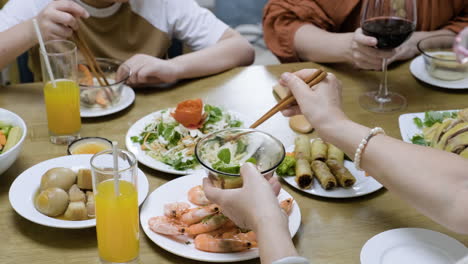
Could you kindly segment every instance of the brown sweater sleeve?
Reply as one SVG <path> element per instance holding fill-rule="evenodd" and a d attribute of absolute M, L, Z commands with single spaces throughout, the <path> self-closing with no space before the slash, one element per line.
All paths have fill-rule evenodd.
<path fill-rule="evenodd" d="M 456 33 L 458 33 L 466 27 L 468 27 L 468 5 L 468 1 L 464 1 L 466 2 L 464 9 L 453 19 L 446 24 L 443 28 L 443 29 L 447 29 L 452 31 Z"/>
<path fill-rule="evenodd" d="M 303 25 L 309 23 L 328 31 L 338 31 L 342 23 L 352 11 L 355 6 L 361 1 L 359 0 L 349 0 L 341 2 L 337 5 L 336 1 L 324 0 L 270 0 L 264 9 L 263 24 L 264 35 L 265 41 L 269 49 L 279 58 L 281 62 L 295 62 L 299 60 L 294 47 L 294 37 L 297 30 Z"/>

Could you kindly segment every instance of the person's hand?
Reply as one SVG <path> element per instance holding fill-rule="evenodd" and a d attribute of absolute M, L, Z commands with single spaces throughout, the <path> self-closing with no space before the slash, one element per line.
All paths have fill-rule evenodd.
<path fill-rule="evenodd" d="M 414 32 L 411 37 L 401 45 L 399 47 L 395 48 L 395 54 L 391 57 L 389 58 L 388 62 L 389 66 L 392 62 L 406 60 L 413 58 L 420 53 L 418 49 L 417 48 L 417 43 L 422 39 L 426 37 L 426 36 L 425 32 Z"/>
<path fill-rule="evenodd" d="M 153 84 L 170 83 L 174 82 L 178 80 L 178 74 L 179 68 L 172 61 L 160 59 L 152 56 L 141 54 L 137 54 L 130 58 L 125 63 L 130 69 L 131 75 L 127 83 L 133 86 L 138 86 L 148 84 Z"/>
<path fill-rule="evenodd" d="M 261 175 L 253 164 L 249 163 L 245 163 L 241 168 L 241 175 L 243 179 L 243 187 L 236 189 L 220 189 L 214 186 L 208 178 L 203 179 L 203 188 L 207 198 L 211 201 L 219 205 L 223 214 L 233 221 L 238 227 L 247 228 L 256 231 L 257 225 L 263 221 L 268 221 L 269 218 L 273 217 L 282 219 L 287 225 L 287 216 L 281 210 L 279 206 L 279 202 L 276 197 L 281 187 L 277 179 L 273 177 L 268 180 Z"/>
<path fill-rule="evenodd" d="M 303 80 L 317 70 L 314 69 L 303 69 L 293 74 L 287 72 L 282 74 L 279 83 L 290 90 L 296 99 L 297 104 L 289 106 L 289 107 L 281 112 L 286 116 L 291 116 L 300 114 L 304 114 L 309 121 L 317 128 L 330 122 L 347 119 L 341 108 L 341 83 L 333 74 L 329 73 L 323 81 L 310 88 Z"/>
<path fill-rule="evenodd" d="M 85 9 L 75 2 L 67 0 L 59 0 L 57 1 L 53 1 L 37 15 L 36 19 L 37 19 L 44 41 L 58 39 L 68 39 L 73 33 L 73 31 L 78 29 L 78 18 L 89 18 L 89 13 Z"/>
<path fill-rule="evenodd" d="M 368 70 L 381 70 L 383 58 L 389 58 L 393 56 L 394 52 L 392 51 L 380 50 L 376 48 L 377 43 L 377 39 L 370 36 L 364 35 L 361 28 L 358 28 L 354 33 L 351 42 L 349 56 L 349 61 L 355 66 L 361 69 Z"/>

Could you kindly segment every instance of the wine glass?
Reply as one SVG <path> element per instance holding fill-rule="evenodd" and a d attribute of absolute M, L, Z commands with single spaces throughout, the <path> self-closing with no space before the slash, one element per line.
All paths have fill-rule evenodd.
<path fill-rule="evenodd" d="M 371 36 L 376 38 L 378 42 L 376 48 L 383 50 L 390 50 L 399 46 L 408 39 L 416 27 L 416 0 L 367 0 L 363 7 L 361 21 L 361 27 L 365 35 Z M 378 91 L 368 92 L 360 96 L 359 101 L 360 105 L 365 109 L 374 112 L 390 112 L 400 110 L 406 106 L 406 98 L 399 94 L 388 91 L 387 82 L 387 58 L 384 58 L 382 64 L 383 75 Z"/>

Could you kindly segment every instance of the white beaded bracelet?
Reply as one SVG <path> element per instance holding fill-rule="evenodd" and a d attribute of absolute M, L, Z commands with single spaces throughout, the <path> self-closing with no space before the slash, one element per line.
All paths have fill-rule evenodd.
<path fill-rule="evenodd" d="M 374 136 L 378 134 L 382 134 L 385 135 L 385 131 L 380 127 L 376 127 L 372 129 L 371 130 L 367 136 L 361 141 L 356 151 L 354 158 L 354 163 L 357 170 L 362 171 L 361 167 L 360 166 L 361 156 L 369 140 Z"/>

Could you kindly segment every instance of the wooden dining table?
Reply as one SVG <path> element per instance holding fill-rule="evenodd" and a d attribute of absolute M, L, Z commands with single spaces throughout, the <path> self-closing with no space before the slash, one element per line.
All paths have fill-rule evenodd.
<path fill-rule="evenodd" d="M 129 108 L 108 116 L 82 119 L 81 136 L 98 136 L 118 141 L 123 146 L 128 128 L 143 116 L 161 109 L 175 106 L 178 102 L 193 98 L 201 98 L 205 103 L 215 104 L 240 113 L 254 121 L 277 102 L 271 90 L 282 72 L 321 67 L 337 76 L 343 84 L 343 109 L 352 120 L 370 127 L 381 126 L 390 136 L 401 139 L 397 117 L 405 113 L 464 108 L 468 107 L 468 91 L 441 89 L 419 82 L 410 74 L 408 61 L 392 67 L 389 71 L 390 90 L 403 94 L 408 100 L 407 108 L 397 112 L 379 114 L 366 111 L 358 105 L 358 96 L 364 92 L 377 89 L 381 72 L 356 70 L 346 65 L 319 65 L 312 63 L 302 63 L 262 66 L 240 67 L 214 76 L 181 82 L 169 88 L 148 88 L 136 89 L 136 100 Z M 20 155 L 14 164 L 0 176 L 0 263 L 99 263 L 95 228 L 73 230 L 53 228 L 36 224 L 20 216 L 11 207 L 8 196 L 9 188 L 16 177 L 31 166 L 52 158 L 66 155 L 67 146 L 51 144 L 49 140 L 46 115 L 41 83 L 0 86 L 0 106 L 16 113 L 24 119 L 29 129 Z M 310 195 L 292 188 L 282 180 L 282 187 L 293 196 L 299 205 L 302 216 L 301 225 L 293 240 L 299 254 L 308 258 L 315 263 L 339 264 L 360 263 L 360 251 L 367 240 L 380 233 L 391 229 L 410 227 L 430 229 L 449 235 L 468 246 L 468 236 L 456 234 L 421 214 L 398 197 L 384 188 L 366 196 L 346 199 L 331 199 Z M 140 238 L 140 262 L 145 264 L 186 263 L 200 263 L 197 261 L 183 258 L 168 252 L 156 245 L 141 231 Z M 286 146 L 292 145 L 297 134 L 289 127 L 287 117 L 277 114 L 257 128 L 276 136 Z M 150 184 L 150 193 L 163 184 L 180 176 L 168 174 L 140 165 Z M 253 259 L 242 263 L 260 263 L 260 259 Z"/>

